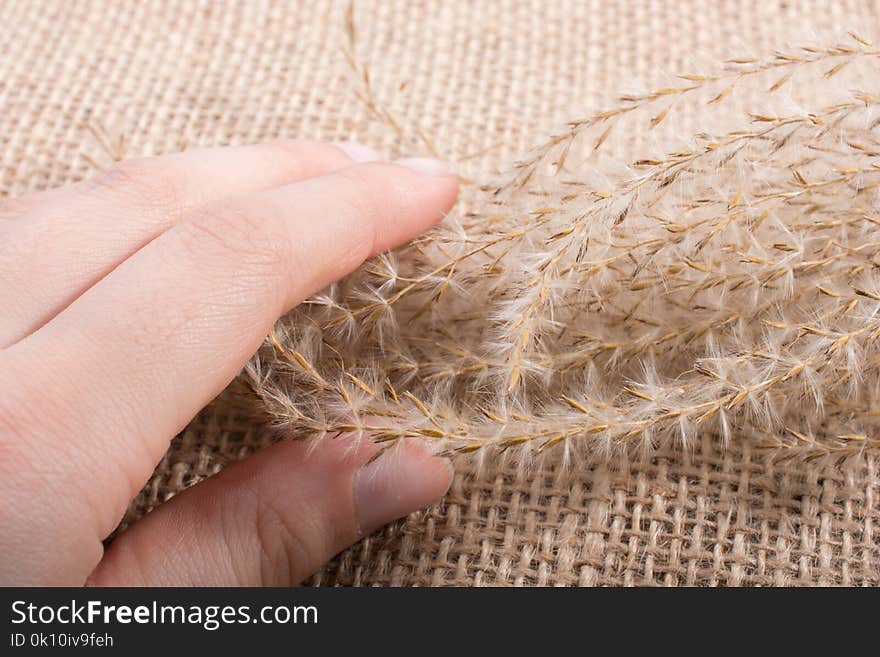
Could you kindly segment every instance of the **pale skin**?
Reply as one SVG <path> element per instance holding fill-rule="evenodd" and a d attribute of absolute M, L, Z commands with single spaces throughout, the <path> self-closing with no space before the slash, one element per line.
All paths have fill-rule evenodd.
<path fill-rule="evenodd" d="M 13 200 L 0 207 L 0 555 L 0 585 L 286 585 L 298 583 L 359 537 L 439 499 L 451 484 L 451 466 L 422 445 L 410 444 L 371 462 L 377 446 L 343 437 L 318 441 L 285 439 L 172 498 L 119 535 L 106 550 L 104 544 L 176 435 L 199 410 L 230 383 L 282 313 L 357 267 L 365 258 L 404 243 L 441 220 L 457 198 L 458 181 L 442 164 L 429 160 L 380 161 L 375 152 L 355 144 L 283 141 L 259 145 L 201 150 L 124 162 L 91 180 Z"/>

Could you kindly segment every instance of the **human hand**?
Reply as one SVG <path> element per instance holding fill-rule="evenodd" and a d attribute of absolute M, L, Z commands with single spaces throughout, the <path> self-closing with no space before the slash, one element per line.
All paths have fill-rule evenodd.
<path fill-rule="evenodd" d="M 0 552 L 0 583 L 8 585 L 276 585 L 295 584 L 362 535 L 440 498 L 451 480 L 451 465 L 415 443 L 369 463 L 377 447 L 343 440 L 283 441 L 183 492 L 134 524 L 104 551 L 102 542 L 115 528 L 132 498 L 147 480 L 175 434 L 234 378 L 281 313 L 357 267 L 365 258 L 406 241 L 440 220 L 457 196 L 457 179 L 438 163 L 423 159 L 381 164 L 366 147 L 309 142 L 280 142 L 253 146 L 202 150 L 124 162 L 90 181 L 13 200 L 0 209 Z"/>

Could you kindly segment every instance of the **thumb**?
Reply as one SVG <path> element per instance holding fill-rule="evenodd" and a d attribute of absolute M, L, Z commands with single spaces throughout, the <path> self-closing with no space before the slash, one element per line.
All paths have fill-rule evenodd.
<path fill-rule="evenodd" d="M 88 584 L 120 586 L 207 585 L 229 586 L 240 585 L 279 586 L 295 584 L 314 572 L 341 550 L 385 524 L 435 502 L 447 491 L 452 478 L 450 461 L 434 456 L 424 444 L 402 443 L 379 458 L 369 461 L 379 448 L 368 442 L 325 438 L 318 442 L 285 440 L 185 491 L 143 518 L 115 540 L 90 578 Z"/>

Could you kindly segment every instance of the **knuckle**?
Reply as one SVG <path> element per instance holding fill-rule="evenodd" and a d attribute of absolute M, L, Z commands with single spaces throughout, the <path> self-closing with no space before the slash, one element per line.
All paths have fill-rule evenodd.
<path fill-rule="evenodd" d="M 274 221 L 262 219 L 257 211 L 246 206 L 227 207 L 215 207 L 198 213 L 188 221 L 179 226 L 178 235 L 185 249 L 192 253 L 217 255 L 222 261 L 233 261 L 237 267 L 242 267 L 259 274 L 277 276 L 280 272 L 288 250 L 287 240 Z"/>
<path fill-rule="evenodd" d="M 343 198 L 354 208 L 365 214 L 371 213 L 377 210 L 379 206 L 376 190 L 379 185 L 380 181 L 376 175 L 376 169 L 382 166 L 377 164 L 365 164 L 361 166 L 349 167 L 341 170 L 337 173 L 342 180 L 340 188 L 346 192 Z"/>
<path fill-rule="evenodd" d="M 182 202 L 181 184 L 179 173 L 158 158 L 136 158 L 122 161 L 100 173 L 90 181 L 92 189 L 102 190 L 120 194 L 156 211 L 165 212 L 178 209 Z"/>
<path fill-rule="evenodd" d="M 277 139 L 267 142 L 263 145 L 272 159 L 278 163 L 280 169 L 287 171 L 287 180 L 297 180 L 323 174 L 338 167 L 344 167 L 352 162 L 341 150 L 330 143 L 312 140 L 294 139 Z"/>
<path fill-rule="evenodd" d="M 300 155 L 304 152 L 311 152 L 334 148 L 328 143 L 312 140 L 293 138 L 277 138 L 265 142 L 266 146 L 277 150 L 287 157 Z"/>
<path fill-rule="evenodd" d="M 375 165 L 366 165 L 342 170 L 338 173 L 343 182 L 338 187 L 337 202 L 342 204 L 347 218 L 346 229 L 357 249 L 357 255 L 362 260 L 372 252 L 375 242 L 375 227 L 379 218 L 388 211 L 382 202 L 382 187 L 375 175 L 366 171 Z"/>
<path fill-rule="evenodd" d="M 258 543 L 259 555 L 259 574 L 262 584 L 297 583 L 305 574 L 310 565 L 320 563 L 324 554 L 323 535 L 321 531 L 308 523 L 308 519 L 299 518 L 294 522 L 294 514 L 289 511 L 290 505 L 278 500 L 262 499 L 256 503 L 254 519 L 254 535 Z"/>

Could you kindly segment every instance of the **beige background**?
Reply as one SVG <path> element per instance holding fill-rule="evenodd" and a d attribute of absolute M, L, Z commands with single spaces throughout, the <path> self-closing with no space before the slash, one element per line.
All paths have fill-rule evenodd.
<path fill-rule="evenodd" d="M 846 467 L 765 464 L 742 446 L 723 452 L 707 441 L 690 454 L 666 453 L 640 465 L 616 464 L 557 476 L 551 461 L 524 469 L 511 464 L 459 460 L 457 481 L 443 503 L 360 542 L 314 578 L 319 584 L 542 584 L 658 584 L 663 585 L 880 584 L 880 459 L 868 455 Z M 354 93 L 359 87 L 343 54 L 346 2 L 91 2 L 8 0 L 0 4 L 0 198 L 69 182 L 113 161 L 111 156 L 162 153 L 189 146 L 250 142 L 280 136 L 356 139 L 382 147 L 390 154 L 419 151 L 370 116 Z M 438 2 L 360 0 L 356 5 L 357 55 L 370 68 L 376 97 L 411 130 L 422 129 L 467 176 L 480 176 L 510 161 L 565 121 L 612 102 L 617 94 L 736 55 L 760 53 L 816 40 L 835 41 L 852 28 L 869 38 L 880 37 L 880 2 L 865 0 L 803 2 L 772 0 L 690 1 L 626 0 L 486 0 Z M 178 438 L 129 512 L 127 523 L 173 494 L 266 443 L 266 432 L 221 400 Z"/>

